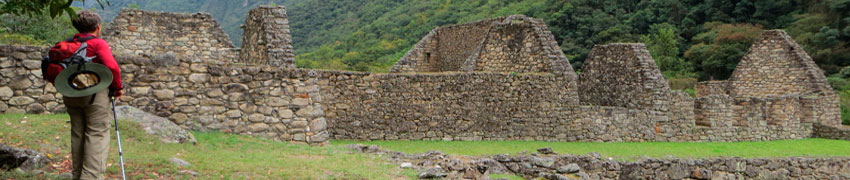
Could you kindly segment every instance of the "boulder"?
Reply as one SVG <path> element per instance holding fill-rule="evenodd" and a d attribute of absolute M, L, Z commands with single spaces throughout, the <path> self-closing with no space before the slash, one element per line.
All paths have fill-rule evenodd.
<path fill-rule="evenodd" d="M 581 169 L 578 164 L 574 163 L 570 163 L 570 164 L 557 168 L 557 172 L 560 173 L 570 173 L 570 174 L 579 172 Z"/>
<path fill-rule="evenodd" d="M 551 147 L 547 147 L 545 148 L 541 148 L 537 149 L 538 152 L 542 154 L 554 154 L 554 152 L 552 148 Z"/>
<path fill-rule="evenodd" d="M 44 155 L 40 153 L 33 150 L 28 149 L 11 147 L 4 144 L 0 144 L 0 169 L 9 170 L 20 168 L 22 170 L 26 171 L 30 171 L 35 170 L 42 167 L 51 161 Z"/>
<path fill-rule="evenodd" d="M 176 166 L 181 167 L 187 167 L 192 165 L 188 162 L 182 159 L 174 157 L 173 157 L 169 159 L 170 162 Z"/>
<path fill-rule="evenodd" d="M 418 174 L 418 178 L 423 179 L 433 179 L 446 177 L 447 175 L 443 170 L 442 168 L 437 167 L 433 167 L 424 170 Z"/>
<path fill-rule="evenodd" d="M 183 143 L 190 142 L 194 144 L 198 142 L 193 135 L 188 131 L 180 127 L 166 118 L 160 117 L 143 111 L 137 108 L 129 106 L 118 106 L 116 108 L 117 118 L 136 122 L 143 127 L 146 133 L 158 136 L 163 142 L 170 143 Z"/>

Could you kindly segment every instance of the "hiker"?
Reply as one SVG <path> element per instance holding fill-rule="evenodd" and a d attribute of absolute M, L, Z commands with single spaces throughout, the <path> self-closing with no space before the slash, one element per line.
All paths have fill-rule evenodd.
<path fill-rule="evenodd" d="M 65 41 L 57 43 L 49 52 L 49 59 L 55 62 L 72 57 L 76 54 L 84 54 L 85 59 L 92 61 L 87 63 L 80 63 L 75 66 L 68 66 L 57 63 L 49 63 L 41 65 L 46 68 L 44 78 L 53 84 L 59 92 L 63 94 L 63 100 L 71 119 L 72 179 L 104 179 L 110 138 L 109 127 L 113 115 L 110 108 L 110 96 L 119 98 L 123 93 L 119 67 L 112 54 L 108 43 L 100 38 L 101 30 L 101 17 L 95 13 L 88 11 L 79 11 L 76 17 L 71 20 L 74 27 L 79 33 Z M 65 68 L 79 68 L 91 73 L 66 73 Z"/>

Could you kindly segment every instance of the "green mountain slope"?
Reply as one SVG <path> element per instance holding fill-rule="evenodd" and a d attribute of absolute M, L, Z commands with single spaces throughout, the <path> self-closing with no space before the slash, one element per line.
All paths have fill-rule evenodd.
<path fill-rule="evenodd" d="M 384 72 L 415 43 L 432 29 L 439 26 L 513 14 L 521 14 L 544 19 L 575 67 L 579 70 L 592 45 L 616 42 L 646 42 L 662 67 L 672 67 L 670 76 L 697 76 L 702 79 L 726 79 L 754 37 L 763 29 L 785 29 L 799 42 L 828 74 L 838 73 L 842 67 L 850 65 L 850 25 L 850 1 L 844 0 L 649 0 L 573 0 L 569 1 L 557 0 L 485 0 L 470 1 L 448 0 L 352 0 L 342 1 L 320 0 L 167 0 L 111 0 L 113 5 L 102 12 L 107 17 L 114 16 L 118 9 L 136 3 L 140 9 L 179 12 L 209 12 L 220 21 L 225 30 L 238 46 L 241 33 L 240 26 L 247 11 L 261 4 L 275 3 L 287 6 L 296 54 L 299 67 Z M 94 2 L 83 6 L 89 8 L 96 7 Z"/>
<path fill-rule="evenodd" d="M 187 13 L 206 12 L 211 14 L 220 24 L 223 29 L 237 46 L 241 45 L 241 40 L 242 30 L 239 26 L 243 24 L 248 11 L 261 5 L 277 4 L 278 5 L 291 6 L 291 0 L 109 0 L 111 6 L 108 6 L 103 9 L 93 0 L 89 0 L 85 3 L 77 3 L 76 6 L 86 9 L 97 9 L 97 12 L 107 21 L 111 21 L 111 19 L 119 13 L 122 8 L 136 8 L 144 10 L 150 10 Z"/>

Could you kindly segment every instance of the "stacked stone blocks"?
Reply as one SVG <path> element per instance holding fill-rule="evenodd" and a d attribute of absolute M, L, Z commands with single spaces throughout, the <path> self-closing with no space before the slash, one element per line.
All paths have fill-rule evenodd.
<path fill-rule="evenodd" d="M 139 29 L 132 30 L 131 26 L 145 26 L 173 33 L 179 37 L 214 36 L 205 38 L 187 38 L 184 44 L 201 45 L 226 37 L 220 32 L 215 25 L 204 31 L 176 31 L 182 22 L 212 25 L 206 16 L 162 14 L 133 10 L 122 12 L 106 39 L 114 43 L 113 50 L 122 53 L 117 56 L 129 88 L 120 101 L 169 119 L 185 128 L 255 135 L 286 141 L 323 144 L 329 139 L 513 140 L 580 141 L 754 141 L 826 136 L 837 139 L 845 138 L 848 130 L 837 127 L 837 94 L 821 89 L 819 83 L 795 83 L 808 88 L 793 87 L 781 95 L 765 97 L 735 96 L 729 92 L 752 92 L 744 88 L 733 89 L 731 81 L 699 83 L 697 98 L 670 89 L 643 44 L 613 44 L 595 47 L 580 78 L 576 75 L 542 21 L 521 16 L 512 16 L 436 29 L 422 40 L 394 67 L 394 71 L 409 73 L 373 73 L 292 69 L 274 65 L 270 59 L 243 59 L 247 57 L 273 55 L 278 52 L 260 48 L 259 43 L 276 41 L 275 48 L 291 47 L 282 35 L 287 32 L 283 8 L 264 7 L 252 12 L 246 23 L 246 33 L 255 33 L 256 41 L 247 40 L 243 50 L 226 47 L 227 43 L 212 51 L 181 49 L 155 41 L 151 44 L 134 45 L 139 38 L 150 38 Z M 46 95 L 40 92 L 45 88 L 37 64 L 47 47 L 1 45 L 0 53 L 0 113 L 32 113 L 63 112 L 59 94 L 48 85 Z M 480 33 L 472 47 L 446 50 L 459 43 L 448 38 L 461 32 Z M 770 30 L 762 39 L 780 39 L 775 42 L 794 42 Z M 816 75 L 806 75 L 807 80 L 799 82 L 821 82 Z M 743 77 L 757 77 L 751 74 L 734 80 L 738 82 L 757 82 Z M 809 65 L 793 72 L 814 72 Z M 799 64 L 807 64 L 806 58 L 797 58 Z M 820 125 L 836 128 L 819 130 Z M 431 73 L 411 72 L 420 70 Z"/>
<path fill-rule="evenodd" d="M 185 14 L 129 9 L 123 9 L 104 30 L 103 38 L 109 42 L 114 54 L 120 56 L 144 56 L 162 59 L 166 59 L 167 63 L 175 62 L 176 58 L 208 63 L 225 64 L 237 58 L 240 50 L 235 48 L 228 37 L 211 15 L 205 13 Z"/>
<path fill-rule="evenodd" d="M 292 45 L 288 21 L 285 8 L 281 6 L 263 6 L 250 10 L 244 24 L 243 46 L 240 59 L 248 64 L 263 65 L 284 68 L 295 68 L 295 58 Z"/>

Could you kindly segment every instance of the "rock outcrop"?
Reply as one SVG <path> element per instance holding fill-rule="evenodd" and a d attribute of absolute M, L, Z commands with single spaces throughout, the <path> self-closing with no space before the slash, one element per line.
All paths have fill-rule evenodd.
<path fill-rule="evenodd" d="M 149 134 L 155 135 L 164 142 L 169 143 L 197 143 L 197 141 L 191 133 L 165 118 L 151 114 L 130 106 L 118 106 L 116 109 L 118 119 L 136 122 Z"/>
<path fill-rule="evenodd" d="M 21 148 L 17 148 L 9 146 L 4 144 L 0 144 L 0 170 L 10 170 L 18 168 L 25 171 L 30 171 L 35 170 L 44 166 L 51 161 L 48 157 L 43 154 L 33 150 Z"/>

